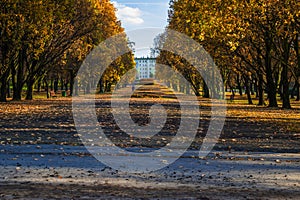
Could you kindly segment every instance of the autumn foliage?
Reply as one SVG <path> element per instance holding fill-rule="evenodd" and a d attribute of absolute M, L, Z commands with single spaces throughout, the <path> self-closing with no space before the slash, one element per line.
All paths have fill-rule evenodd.
<path fill-rule="evenodd" d="M 74 88 L 77 88 L 80 83 L 74 82 L 74 78 L 82 62 L 90 51 L 101 42 L 110 37 L 124 31 L 115 15 L 115 9 L 111 3 L 107 0 L 98 1 L 94 0 L 43 0 L 39 1 L 21 0 L 5 0 L 0 2 L 0 86 L 1 90 L 0 95 L 0 100 L 5 101 L 10 96 L 12 88 L 13 100 L 21 100 L 24 89 L 26 93 L 26 99 L 31 100 L 34 88 L 40 91 L 42 86 L 46 90 L 48 97 L 50 90 L 58 91 L 58 84 L 62 90 L 69 90 L 71 95 Z M 102 80 L 105 86 L 115 81 L 127 70 L 133 67 L 133 55 L 130 53 L 123 56 L 117 62 L 122 63 L 122 70 L 115 69 L 114 76 L 107 79 Z"/>
<path fill-rule="evenodd" d="M 226 86 L 235 96 L 235 89 L 238 89 L 241 95 L 244 91 L 247 95 L 249 104 L 252 104 L 252 96 L 255 92 L 259 100 L 259 105 L 264 105 L 267 98 L 269 107 L 278 107 L 278 93 L 282 100 L 284 108 L 290 108 L 290 96 L 296 96 L 299 101 L 300 62 L 299 49 L 300 37 L 299 32 L 300 22 L 299 18 L 300 14 L 300 2 L 297 0 L 288 0 L 284 1 L 272 0 L 245 0 L 241 1 L 233 0 L 216 0 L 212 1 L 194 0 L 171 0 L 169 14 L 169 23 L 168 28 L 178 31 L 187 35 L 201 44 L 208 51 L 215 61 L 221 71 Z M 159 62 L 170 65 L 177 71 L 181 72 L 187 79 L 193 83 L 195 93 L 200 95 L 199 90 L 203 91 L 204 96 L 208 97 L 209 93 L 199 74 L 195 76 L 192 70 L 188 69 L 192 67 L 184 59 L 169 52 L 161 51 L 159 58 Z M 162 43 L 167 36 L 163 34 L 156 39 Z M 156 41 L 156 49 L 163 45 Z M 266 98 L 264 93 L 268 93 Z"/>

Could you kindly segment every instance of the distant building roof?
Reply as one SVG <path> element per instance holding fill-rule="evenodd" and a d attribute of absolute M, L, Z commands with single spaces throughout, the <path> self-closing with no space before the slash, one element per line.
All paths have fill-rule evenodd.
<path fill-rule="evenodd" d="M 156 58 L 150 57 L 142 57 L 138 58 L 133 58 L 136 60 L 156 60 Z"/>

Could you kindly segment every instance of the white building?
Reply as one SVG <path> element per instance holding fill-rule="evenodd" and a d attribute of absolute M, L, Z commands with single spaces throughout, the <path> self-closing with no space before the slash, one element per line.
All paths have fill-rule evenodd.
<path fill-rule="evenodd" d="M 137 79 L 141 79 L 154 78 L 155 76 L 155 72 L 156 58 L 152 58 L 146 57 L 148 58 L 135 58 L 137 73 Z"/>

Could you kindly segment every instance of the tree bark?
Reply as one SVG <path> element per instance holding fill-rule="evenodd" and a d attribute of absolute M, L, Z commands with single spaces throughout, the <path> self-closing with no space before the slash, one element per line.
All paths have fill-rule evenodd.
<path fill-rule="evenodd" d="M 297 83 L 297 81 L 296 81 L 291 91 L 291 99 L 295 99 L 295 94 L 297 91 L 297 86 L 298 88 Z"/>
<path fill-rule="evenodd" d="M 61 87 L 61 91 L 65 90 L 64 89 L 64 81 L 62 77 L 61 77 L 60 81 Z M 66 90 L 67 90 L 67 89 L 66 88 Z"/>
<path fill-rule="evenodd" d="M 255 94 L 254 90 L 254 86 L 253 79 L 250 83 L 250 91 L 251 95 L 254 95 Z"/>
<path fill-rule="evenodd" d="M 12 72 L 13 90 L 13 100 L 16 101 L 21 101 L 22 99 L 22 92 L 24 84 L 25 84 L 24 79 L 24 74 L 25 62 L 23 57 L 25 56 L 25 50 L 23 49 L 21 50 L 20 51 L 18 57 L 18 67 L 17 67 L 12 64 L 11 67 Z"/>
<path fill-rule="evenodd" d="M 300 40 L 299 42 L 299 36 L 300 38 L 299 34 L 296 34 L 295 40 L 294 43 L 294 48 L 296 53 L 297 61 L 298 69 L 296 69 L 297 76 L 296 81 L 298 87 L 297 88 L 297 96 L 296 101 L 300 101 L 300 53 L 299 44 Z"/>
<path fill-rule="evenodd" d="M 200 96 L 201 95 L 199 89 L 200 89 L 198 84 L 197 84 L 190 79 L 189 80 L 189 81 L 192 87 L 192 89 L 194 92 L 196 96 Z M 204 84 L 205 84 L 204 80 L 203 83 Z M 203 87 L 204 89 L 204 86 Z"/>
<path fill-rule="evenodd" d="M 243 95 L 241 83 L 241 79 L 239 74 L 237 74 L 237 80 L 236 78 L 237 82 L 237 86 L 239 91 L 240 96 L 242 96 Z"/>
<path fill-rule="evenodd" d="M 22 91 L 24 83 L 23 80 L 24 69 L 23 60 L 22 62 L 20 58 L 20 60 L 19 65 L 17 71 L 14 66 L 11 67 L 12 73 L 13 92 L 13 100 L 16 101 L 20 101 L 22 97 Z"/>
<path fill-rule="evenodd" d="M 187 84 L 186 87 L 186 94 L 188 94 L 189 96 L 190 92 L 190 84 Z"/>
<path fill-rule="evenodd" d="M 74 82 L 75 90 L 75 94 L 73 95 L 78 96 L 79 94 L 79 90 L 78 81 L 77 78 Z M 74 79 L 75 79 L 75 78 L 74 77 Z"/>
<path fill-rule="evenodd" d="M 50 98 L 49 91 L 49 85 L 47 80 L 46 79 L 44 80 L 45 86 L 46 95 L 47 99 Z"/>
<path fill-rule="evenodd" d="M 283 99 L 283 103 L 282 108 L 289 109 L 291 109 L 291 107 L 289 95 L 289 88 L 288 71 L 288 65 L 290 50 L 290 46 L 288 43 L 287 39 L 286 38 L 283 42 L 284 47 L 282 67 L 282 79 Z"/>
<path fill-rule="evenodd" d="M 251 105 L 253 104 L 251 96 L 251 94 L 249 82 L 249 78 L 245 77 L 244 78 L 246 90 L 246 93 L 248 101 L 248 104 Z"/>
<path fill-rule="evenodd" d="M 58 78 L 56 78 L 54 82 L 54 92 L 57 93 L 58 89 Z"/>
<path fill-rule="evenodd" d="M 33 90 L 34 82 L 36 82 L 32 79 L 29 79 L 26 83 L 27 87 L 26 96 L 26 100 L 32 100 L 33 98 Z"/>
<path fill-rule="evenodd" d="M 8 79 L 10 71 L 11 70 L 6 70 L 6 71 L 3 75 L 0 80 L 1 81 L 0 94 L 0 102 L 6 102 L 7 100 L 6 96 L 7 94 L 7 86 L 9 85 L 8 83 Z"/>
<path fill-rule="evenodd" d="M 50 85 L 50 90 L 53 91 L 54 90 L 53 83 L 53 78 L 51 78 Z"/>
<path fill-rule="evenodd" d="M 104 93 L 104 85 L 103 80 L 104 79 L 100 78 L 99 83 L 99 92 L 100 94 Z"/>
<path fill-rule="evenodd" d="M 206 83 L 205 82 L 204 80 L 203 82 L 203 93 L 204 91 L 203 97 L 205 98 L 209 98 L 210 96 L 209 88 L 208 87 Z"/>
<path fill-rule="evenodd" d="M 74 78 L 76 78 L 76 75 L 72 69 L 69 71 L 70 79 L 70 96 L 77 96 L 79 95 L 79 91 L 78 80 Z"/>
<path fill-rule="evenodd" d="M 11 93 L 10 84 L 10 80 L 8 80 L 7 87 L 7 98 L 11 98 Z"/>
<path fill-rule="evenodd" d="M 280 100 L 284 99 L 283 98 L 283 78 L 281 74 L 278 90 L 278 94 L 280 95 Z"/>
<path fill-rule="evenodd" d="M 88 82 L 86 86 L 86 94 L 90 94 L 91 93 L 90 90 L 91 92 L 91 88 L 90 84 L 92 83 Z"/>
<path fill-rule="evenodd" d="M 267 83 L 267 88 L 269 104 L 268 106 L 271 107 L 278 107 L 276 96 L 277 92 L 276 89 L 276 85 L 274 81 L 272 70 L 271 53 L 271 43 L 269 40 L 269 38 L 265 38 L 265 45 L 266 51 L 265 60 L 265 64 Z"/>
<path fill-rule="evenodd" d="M 68 82 L 66 80 L 64 83 L 65 90 L 68 91 L 69 87 L 68 89 Z"/>
<path fill-rule="evenodd" d="M 255 77 L 254 86 L 254 91 L 257 99 L 258 97 L 259 99 L 258 86 L 258 82 L 256 78 Z"/>
<path fill-rule="evenodd" d="M 299 84 L 299 81 L 297 80 L 296 84 L 297 83 L 296 91 L 297 91 L 296 96 L 297 96 L 296 101 L 300 101 L 300 84 Z M 298 78 L 299 79 L 299 78 Z"/>
<path fill-rule="evenodd" d="M 1 81 L 0 94 L 0 102 L 6 102 L 7 101 L 6 97 L 7 87 L 7 83 L 2 77 Z"/>
<path fill-rule="evenodd" d="M 42 78 L 39 78 L 37 84 L 37 92 L 40 93 L 41 92 L 41 88 L 42 82 L 41 84 Z"/>
<path fill-rule="evenodd" d="M 260 74 L 258 74 L 258 84 L 257 88 L 259 101 L 258 104 L 260 106 L 264 106 L 265 104 L 264 100 L 264 96 L 263 81 L 263 76 Z"/>

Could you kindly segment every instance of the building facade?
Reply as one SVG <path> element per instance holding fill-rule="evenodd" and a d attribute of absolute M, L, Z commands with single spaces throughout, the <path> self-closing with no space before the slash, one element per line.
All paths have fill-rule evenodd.
<path fill-rule="evenodd" d="M 137 78 L 138 80 L 143 79 L 155 78 L 155 72 L 156 58 L 151 58 L 148 57 L 144 58 L 135 58 L 137 73 Z"/>

